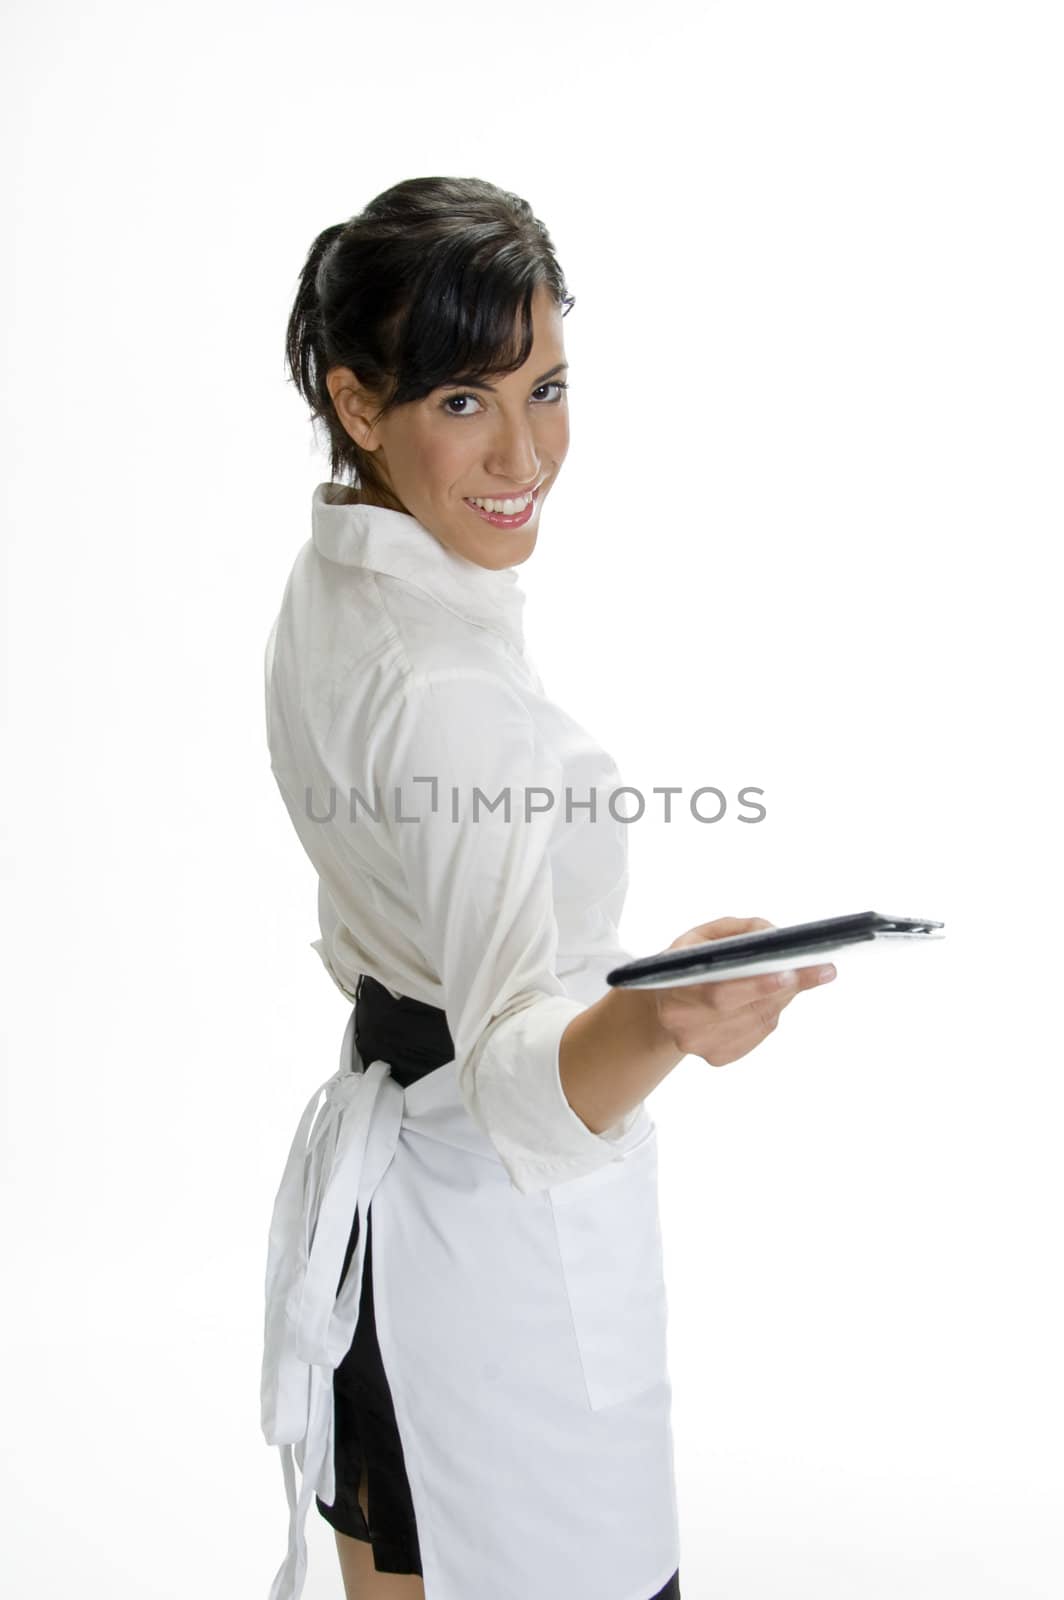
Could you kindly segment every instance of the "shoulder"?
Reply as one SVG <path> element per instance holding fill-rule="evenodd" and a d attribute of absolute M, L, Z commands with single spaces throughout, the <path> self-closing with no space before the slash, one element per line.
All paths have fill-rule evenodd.
<path fill-rule="evenodd" d="M 411 685 L 468 673 L 474 676 L 482 672 L 501 680 L 521 678 L 522 668 L 520 657 L 501 632 L 452 610 L 444 601 L 406 580 L 386 574 L 374 574 L 378 602 L 388 618 Z"/>

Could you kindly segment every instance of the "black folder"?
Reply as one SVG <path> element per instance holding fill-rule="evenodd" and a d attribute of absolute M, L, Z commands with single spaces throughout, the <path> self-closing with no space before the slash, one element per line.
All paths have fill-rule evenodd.
<path fill-rule="evenodd" d="M 728 936 L 639 958 L 614 968 L 605 975 L 609 986 L 621 988 L 666 988 L 727 979 L 828 962 L 835 952 L 869 941 L 925 941 L 943 937 L 944 923 L 923 918 L 892 917 L 869 911 Z"/>

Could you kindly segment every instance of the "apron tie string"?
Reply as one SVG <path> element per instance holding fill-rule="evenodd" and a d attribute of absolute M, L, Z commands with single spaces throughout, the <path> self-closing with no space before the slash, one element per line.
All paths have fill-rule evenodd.
<path fill-rule="evenodd" d="M 300 1119 L 273 1208 L 266 1267 L 264 1349 L 260 1394 L 262 1431 L 268 1444 L 278 1446 L 290 1515 L 288 1553 L 271 1586 L 269 1600 L 297 1600 L 308 1570 L 304 1520 L 316 1492 L 327 1505 L 335 1500 L 333 1372 L 351 1346 L 360 1305 L 369 1205 L 396 1149 L 403 1118 L 404 1094 L 384 1060 L 357 1071 L 353 1009 L 342 1040 L 340 1069 L 314 1091 Z M 337 1289 L 356 1209 L 360 1220 L 355 1254 L 338 1297 Z M 314 1120 L 323 1091 L 326 1099 L 321 1116 Z M 302 1475 L 297 1492 L 295 1466 Z"/>

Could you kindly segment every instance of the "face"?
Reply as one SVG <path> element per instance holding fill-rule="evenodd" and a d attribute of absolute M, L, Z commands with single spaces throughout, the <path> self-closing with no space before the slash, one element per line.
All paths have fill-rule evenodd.
<path fill-rule="evenodd" d="M 545 286 L 538 286 L 531 303 L 534 338 L 528 359 L 519 370 L 474 384 L 443 386 L 422 400 L 403 405 L 374 423 L 375 399 L 362 390 L 350 368 L 332 368 L 325 378 L 344 428 L 363 449 L 372 453 L 397 509 L 410 513 L 446 547 L 484 568 L 499 569 L 525 562 L 535 548 L 542 505 L 560 470 L 570 442 L 561 310 Z M 503 508 L 501 501 L 524 498 L 534 488 L 531 506 Z M 475 507 L 473 500 L 495 501 L 495 514 Z"/>

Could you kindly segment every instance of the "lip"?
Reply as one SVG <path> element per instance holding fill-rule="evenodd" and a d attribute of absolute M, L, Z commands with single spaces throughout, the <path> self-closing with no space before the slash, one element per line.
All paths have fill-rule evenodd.
<path fill-rule="evenodd" d="M 533 486 L 518 490 L 501 493 L 494 491 L 474 496 L 463 497 L 470 501 L 477 499 L 491 499 L 497 501 L 508 499 L 518 499 L 531 492 L 534 497 L 538 495 L 546 480 L 541 480 Z"/>
<path fill-rule="evenodd" d="M 519 512 L 508 514 L 487 511 L 474 505 L 471 501 L 466 501 L 468 508 L 484 521 L 497 529 L 516 531 L 525 527 L 533 521 L 538 512 L 538 493 L 534 489 L 529 500 Z"/>

